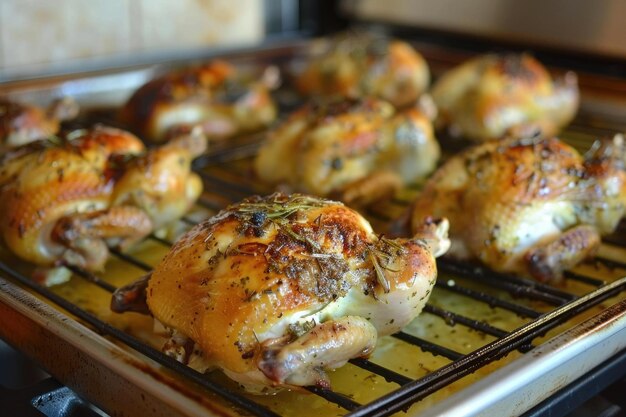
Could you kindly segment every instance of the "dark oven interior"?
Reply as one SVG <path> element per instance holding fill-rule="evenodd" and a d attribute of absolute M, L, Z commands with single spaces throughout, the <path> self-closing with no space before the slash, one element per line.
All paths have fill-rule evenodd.
<path fill-rule="evenodd" d="M 386 338 L 371 359 L 355 359 L 333 375 L 333 391 L 311 386 L 304 392 L 289 392 L 262 397 L 246 394 L 217 371 L 203 376 L 160 352 L 158 342 L 148 335 L 149 324 L 143 319 L 119 317 L 108 311 L 108 297 L 115 289 L 150 271 L 171 245 L 173 240 L 152 234 L 139 248 L 128 253 L 112 250 L 113 257 L 103 274 L 94 274 L 74 266 L 72 284 L 47 289 L 30 280 L 31 267 L 16 261 L 3 249 L 0 260 L 1 280 L 4 296 L 0 303 L 0 337 L 38 362 L 62 383 L 58 383 L 7 347 L 2 347 L 0 407 L 17 415 L 77 416 L 105 414 L 88 400 L 115 416 L 139 413 L 194 415 L 326 415 L 381 416 L 406 411 L 410 414 L 459 411 L 446 399 L 453 397 L 470 407 L 465 413 L 497 413 L 502 403 L 520 401 L 519 409 L 527 415 L 622 415 L 626 405 L 618 393 L 623 392 L 626 357 L 623 346 L 626 305 L 626 222 L 604 240 L 599 255 L 565 274 L 565 285 L 555 287 L 462 262 L 439 260 L 439 276 L 433 296 L 418 319 L 404 330 Z M 288 63 L 314 35 L 325 35 L 352 25 L 370 26 L 410 41 L 426 57 L 435 76 L 472 55 L 493 50 L 529 50 L 528 45 L 412 27 L 353 21 L 338 9 L 338 2 L 303 2 L 295 10 L 280 2 L 267 2 L 268 44 L 250 50 L 219 53 L 235 62 L 258 65 Z M 583 92 L 582 108 L 574 122 L 562 134 L 563 139 L 583 152 L 596 138 L 626 131 L 626 63 L 621 59 L 586 55 L 547 48 L 530 48 L 531 52 L 553 70 L 577 70 Z M 179 229 L 184 231 L 222 208 L 249 195 L 271 192 L 251 175 L 251 161 L 264 134 L 247 135 L 214 147 L 194 164 L 206 188 L 195 209 L 179 222 Z M 78 123 L 114 123 L 115 104 L 97 102 L 102 85 L 115 92 L 168 67 L 212 57 L 211 50 L 205 56 L 109 71 L 9 83 L 1 87 L 10 96 L 35 99 L 81 82 L 86 87 L 78 98 L 94 104 Z M 161 398 L 164 409 L 145 404 L 144 388 L 132 389 L 121 397 L 136 402 L 131 405 L 115 400 L 116 375 L 101 383 L 93 379 L 102 374 L 97 360 L 85 353 L 89 349 L 73 342 L 62 326 L 66 319 L 120 349 L 148 380 L 147 385 L 164 385 L 198 406 L 180 408 L 180 399 Z M 404 211 L 419 190 L 419 185 L 403 191 L 399 196 L 369 209 L 366 216 L 380 231 Z M 545 392 L 532 394 L 525 386 L 499 397 L 494 375 L 517 371 Z M 574 371 L 572 363 L 551 353 L 593 338 L 606 348 L 567 360 L 590 361 Z M 287 86 L 275 93 L 283 115 L 299 104 Z M 537 374 L 535 383 L 529 375 L 534 355 L 554 364 L 553 373 Z M 451 155 L 459 146 L 449 138 L 441 137 L 444 154 Z M 121 367 L 115 371 L 119 381 L 133 379 Z M 72 355 L 87 365 L 72 368 Z M 500 400 L 477 401 L 492 394 Z M 619 327 L 606 336 L 613 323 Z M 49 352 L 40 345 L 48 341 Z M 158 399 L 157 390 L 148 393 Z M 28 306 L 26 312 L 15 306 Z"/>

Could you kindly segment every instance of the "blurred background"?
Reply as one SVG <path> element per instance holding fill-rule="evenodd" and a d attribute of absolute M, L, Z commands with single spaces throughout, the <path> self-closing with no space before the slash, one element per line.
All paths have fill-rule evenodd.
<path fill-rule="evenodd" d="M 346 27 L 349 22 L 381 22 L 423 29 L 456 33 L 575 51 L 591 52 L 598 55 L 626 58 L 626 2 L 622 0 L 529 0 L 521 2 L 514 0 L 319 0 L 92 0 L 88 1 L 76 0 L 41 1 L 37 0 L 0 0 L 0 80 L 28 78 L 34 76 L 151 62 L 194 55 L 204 50 L 248 46 L 284 38 L 304 37 L 328 33 Z"/>

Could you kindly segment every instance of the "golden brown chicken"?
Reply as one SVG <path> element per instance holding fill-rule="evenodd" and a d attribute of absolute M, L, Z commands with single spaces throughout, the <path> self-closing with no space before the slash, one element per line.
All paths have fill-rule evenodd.
<path fill-rule="evenodd" d="M 0 169 L 0 232 L 7 246 L 22 259 L 47 268 L 65 264 L 77 265 L 92 270 L 101 269 L 107 258 L 109 245 L 125 247 L 141 239 L 155 229 L 183 215 L 201 193 L 202 187 L 200 179 L 189 170 L 192 158 L 204 149 L 205 139 L 201 136 L 185 137 L 159 148 L 146 152 L 141 141 L 129 133 L 108 127 L 97 127 L 90 130 L 74 131 L 64 138 L 37 142 L 14 150 L 3 157 Z M 45 278 L 62 280 L 67 278 L 67 273 L 51 274 Z"/>
<path fill-rule="evenodd" d="M 295 70 L 295 86 L 301 93 L 309 96 L 346 97 L 355 98 L 373 96 L 386 100 L 399 107 L 413 104 L 428 88 L 430 80 L 430 72 L 426 62 L 420 54 L 406 42 L 367 35 L 343 34 L 331 39 L 325 39 L 314 42 L 310 54 L 303 66 Z"/>
<path fill-rule="evenodd" d="M 434 169 L 440 155 L 440 148 L 434 136 L 431 122 L 425 113 L 415 108 L 396 113 L 392 105 L 381 100 L 370 98 L 357 100 L 346 99 L 327 103 L 312 102 L 306 105 L 270 133 L 268 139 L 262 146 L 255 161 L 255 170 L 263 181 L 276 184 L 287 184 L 296 190 L 321 196 L 331 196 L 339 199 L 350 205 L 368 204 L 397 190 L 401 185 L 413 182 L 424 177 Z"/>
<path fill-rule="evenodd" d="M 452 134 L 476 141 L 499 139 L 508 135 L 518 137 L 531 135 L 537 131 L 547 138 L 554 135 L 574 118 L 579 104 L 579 93 L 576 74 L 569 72 L 561 79 L 554 81 L 544 66 L 529 54 L 497 55 L 493 54 L 474 58 L 444 74 L 433 86 L 431 93 L 439 111 L 436 125 L 439 127 L 448 126 Z"/>
<path fill-rule="evenodd" d="M 428 219 L 412 238 L 392 240 L 376 236 L 365 218 L 340 203 L 309 196 L 275 194 L 264 198 L 254 197 L 229 207 L 214 217 L 195 227 L 180 239 L 148 278 L 145 294 L 149 310 L 155 318 L 175 333 L 166 346 L 168 353 L 199 368 L 219 367 L 230 377 L 253 391 L 268 386 L 329 385 L 325 369 L 339 367 L 352 358 L 366 356 L 374 349 L 378 337 L 398 331 L 420 313 L 436 280 L 435 258 L 448 249 L 447 222 Z M 114 295 L 113 310 L 122 311 L 138 287 L 134 284 Z M 203 361 L 193 360 L 199 348 Z"/>
<path fill-rule="evenodd" d="M 216 60 L 201 66 L 168 73 L 145 84 L 136 91 L 121 110 L 120 119 L 143 138 L 159 143 L 198 127 L 211 139 L 225 138 L 241 133 L 259 130 L 271 124 L 276 119 L 277 111 L 270 92 L 276 82 L 275 74 L 268 68 L 262 80 L 254 81 L 246 79 L 232 66 L 223 61 Z"/>
<path fill-rule="evenodd" d="M 611 141 L 598 142 L 583 159 L 575 150 L 557 139 L 510 139 L 478 145 L 450 159 L 431 178 L 415 202 L 411 216 L 414 229 L 429 215 L 447 217 L 451 224 L 450 235 L 453 245 L 448 255 L 463 259 L 478 259 L 495 270 L 529 275 L 543 281 L 559 281 L 564 270 L 573 266 L 594 252 L 600 243 L 600 236 L 612 232 L 626 212 L 626 172 L 624 167 L 626 154 L 623 137 L 618 135 Z"/>
<path fill-rule="evenodd" d="M 10 101 L 0 98 L 0 152 L 41 139 L 47 138 L 57 133 L 60 127 L 60 122 L 72 119 L 78 115 L 78 105 L 70 98 L 65 98 L 53 101 L 47 109 L 43 109 L 39 107 Z"/>

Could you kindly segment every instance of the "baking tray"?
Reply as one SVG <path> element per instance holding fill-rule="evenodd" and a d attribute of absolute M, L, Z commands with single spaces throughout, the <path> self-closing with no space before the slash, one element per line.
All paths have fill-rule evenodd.
<path fill-rule="evenodd" d="M 132 344 L 137 339 L 141 346 L 158 349 L 160 341 L 152 336 L 150 319 L 131 315 L 118 316 L 108 311 L 108 293 L 75 276 L 71 283 L 55 288 L 47 295 L 20 281 L 18 274 L 28 275 L 30 268 L 3 252 L 0 257 L 11 269 L 4 269 L 0 281 L 0 336 L 40 362 L 51 374 L 112 415 L 225 415 L 245 413 L 247 405 L 237 403 L 240 396 L 281 415 L 342 415 L 348 413 L 340 404 L 360 403 L 351 415 L 384 415 L 416 401 L 410 394 L 419 383 L 427 387 L 421 400 L 408 408 L 408 415 L 520 414 L 625 347 L 625 286 L 623 227 L 601 247 L 600 258 L 576 269 L 564 289 L 575 297 L 557 306 L 544 300 L 524 299 L 482 281 L 460 275 L 454 264 L 441 264 L 440 284 L 431 297 L 430 312 L 423 313 L 407 328 L 405 333 L 462 355 L 455 360 L 399 339 L 386 336 L 371 359 L 370 370 L 353 363 L 331 374 L 334 391 L 320 396 L 305 392 L 284 392 L 272 397 L 257 397 L 240 392 L 236 386 L 219 374 L 206 377 L 219 390 L 235 393 L 235 405 L 207 387 L 182 377 Z M 16 100 L 45 104 L 53 97 L 71 94 L 85 109 L 79 123 L 103 122 L 115 124 L 114 113 L 136 87 L 160 72 L 212 58 L 212 54 L 151 64 L 2 84 L 0 93 Z M 204 179 L 206 190 L 199 205 L 181 224 L 181 230 L 248 194 L 270 192 L 251 175 L 250 162 L 264 133 L 242 137 L 213 146 L 198 168 Z M 562 137 L 580 149 L 585 149 L 596 136 L 626 130 L 623 109 L 626 102 L 625 81 L 579 73 L 583 92 L 583 105 L 579 116 Z M 168 246 L 153 238 L 131 252 L 131 261 L 122 254 L 109 261 L 103 279 L 118 287 L 140 276 L 164 254 Z M 289 65 L 292 59 L 298 59 L 309 41 L 298 41 L 218 54 L 242 66 Z M 419 189 L 415 186 L 402 191 L 397 197 L 365 213 L 379 231 L 401 212 Z M 467 51 L 417 44 L 436 74 L 470 56 Z M 464 288 L 540 312 L 541 318 L 524 317 L 484 302 L 472 301 L 452 289 Z M 300 102 L 287 87 L 275 94 L 283 110 L 291 109 Z M 499 336 L 454 321 L 465 317 L 504 332 Z M 130 344 L 110 334 L 120 331 L 133 337 Z M 371 371 L 376 365 L 392 371 L 387 377 Z M 402 375 L 409 381 L 400 386 L 389 375 Z M 564 317 L 548 327 L 539 326 L 550 322 L 551 314 Z M 458 147 L 444 138 L 444 152 Z M 588 282 L 606 281 L 598 286 Z M 85 312 L 97 319 L 91 322 Z M 327 400 L 334 394 L 337 402 Z"/>

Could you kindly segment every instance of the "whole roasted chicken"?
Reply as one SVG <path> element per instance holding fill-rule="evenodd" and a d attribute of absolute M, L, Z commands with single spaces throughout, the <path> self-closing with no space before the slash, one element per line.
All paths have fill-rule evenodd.
<path fill-rule="evenodd" d="M 43 109 L 33 105 L 29 105 L 7 100 L 0 98 L 0 154 L 10 149 L 19 146 L 41 139 L 47 138 L 57 133 L 60 127 L 60 122 L 72 119 L 78 115 L 78 105 L 71 98 L 68 97 L 53 101 L 47 109 Z"/>
<path fill-rule="evenodd" d="M 120 113 L 120 119 L 143 138 L 159 143 L 199 127 L 209 139 L 225 138 L 241 133 L 259 130 L 267 126 L 275 120 L 277 111 L 269 90 L 277 83 L 276 72 L 268 68 L 261 80 L 249 80 L 238 72 L 234 67 L 223 61 L 215 60 L 202 66 L 170 72 L 149 82 L 138 89 L 125 104 Z"/>
<path fill-rule="evenodd" d="M 546 137 L 554 135 L 574 118 L 579 104 L 579 93 L 576 75 L 570 71 L 561 79 L 554 81 L 544 66 L 529 54 L 519 54 L 497 55 L 493 54 L 478 57 L 470 60 L 446 73 L 434 84 L 431 93 L 438 109 L 438 118 L 435 124 L 439 127 L 448 126 L 452 134 L 476 141 L 500 139 L 508 135 L 517 137 L 526 136 L 539 132 Z"/>
<path fill-rule="evenodd" d="M 389 103 L 373 98 L 355 100 L 350 99 L 328 102 L 312 102 L 304 106 L 271 132 L 267 140 L 262 146 L 255 161 L 256 172 L 263 181 L 276 184 L 286 184 L 299 191 L 318 195 L 335 197 L 351 205 L 369 204 L 383 196 L 391 194 L 402 185 L 413 182 L 424 177 L 434 169 L 440 155 L 440 148 L 434 136 L 432 125 L 426 112 L 413 108 L 397 113 Z"/>
<path fill-rule="evenodd" d="M 571 147 L 556 139 L 510 139 L 478 145 L 450 159 L 431 177 L 412 207 L 411 219 L 413 230 L 420 227 L 422 220 L 432 215 L 448 217 L 451 224 L 450 234 L 452 245 L 448 255 L 463 259 L 477 259 L 497 271 L 517 273 L 534 277 L 539 280 L 557 282 L 561 277 L 564 270 L 573 266 L 594 252 L 600 243 L 600 236 L 611 233 L 625 214 L 626 206 L 626 177 L 625 164 L 626 152 L 622 135 L 616 135 L 612 141 L 597 142 L 583 158 Z"/>
<path fill-rule="evenodd" d="M 378 97 L 399 107 L 413 104 L 428 88 L 430 80 L 430 72 L 426 61 L 415 49 L 405 42 L 363 34 L 342 34 L 333 38 L 315 41 L 305 63 L 295 70 L 295 86 L 303 94 L 308 96 L 343 97 L 357 98 L 371 96 Z"/>
<path fill-rule="evenodd" d="M 125 131 L 101 126 L 88 130 L 73 131 L 65 138 L 35 142 L 4 155 L 0 170 L 0 232 L 8 248 L 22 259 L 47 268 L 70 264 L 93 270 L 101 270 L 107 258 L 109 245 L 126 247 L 183 215 L 195 201 L 202 190 L 201 180 L 189 170 L 192 158 L 205 149 L 205 138 L 200 135 L 182 137 L 162 147 L 147 152 L 139 139 Z M 52 274 L 44 276 L 51 281 L 65 279 L 67 274 L 56 275 Z"/>
<path fill-rule="evenodd" d="M 197 368 L 218 367 L 234 380 L 255 391 L 268 386 L 330 385 L 324 369 L 339 367 L 352 358 L 370 355 L 379 336 L 395 333 L 419 314 L 430 293 L 436 278 L 435 257 L 445 252 L 448 246 L 446 221 L 426 220 L 412 238 L 392 240 L 376 236 L 365 219 L 341 203 L 303 195 L 274 194 L 264 198 L 254 197 L 229 207 L 214 217 L 196 226 L 179 240 L 143 284 L 134 284 L 117 292 L 111 305 L 115 311 L 125 311 L 140 290 L 152 315 L 174 333 L 166 347 L 167 352 Z M 202 361 L 195 358 L 200 350 Z"/>

